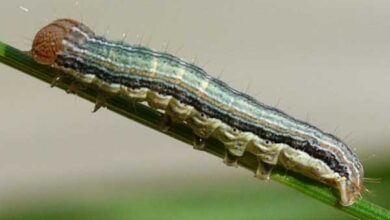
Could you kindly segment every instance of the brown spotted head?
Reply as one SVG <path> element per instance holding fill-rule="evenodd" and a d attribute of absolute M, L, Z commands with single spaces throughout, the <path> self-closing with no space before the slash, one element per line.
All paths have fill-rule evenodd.
<path fill-rule="evenodd" d="M 79 24 L 77 21 L 69 19 L 59 19 L 42 28 L 36 35 L 33 41 L 32 48 L 30 52 L 34 60 L 38 63 L 43 64 L 50 65 L 54 63 L 60 50 L 62 46 L 62 41 L 69 33 L 73 27 Z"/>

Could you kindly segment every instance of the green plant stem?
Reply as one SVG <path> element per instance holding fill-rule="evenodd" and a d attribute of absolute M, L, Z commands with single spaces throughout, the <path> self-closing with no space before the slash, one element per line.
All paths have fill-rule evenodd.
<path fill-rule="evenodd" d="M 284 184 L 322 202 L 361 219 L 390 219 L 390 211 L 383 208 L 363 199 L 360 200 L 351 206 L 343 207 L 338 204 L 338 197 L 333 190 L 326 186 L 294 173 L 290 172 L 286 173 L 286 171 L 278 167 L 273 170 L 271 179 Z M 51 83 L 56 76 L 61 72 L 48 66 L 38 64 L 29 56 L 25 53 L 1 42 L 0 43 L 0 62 L 12 67 L 47 83 Z M 161 132 L 160 124 L 164 116 L 163 114 L 144 105 L 136 103 L 132 104 L 120 97 L 113 97 L 107 100 L 107 108 L 119 114 L 143 124 L 156 130 Z M 191 129 L 182 124 L 174 124 L 166 134 L 184 142 L 193 145 L 194 134 Z M 205 151 L 223 159 L 225 153 L 225 149 L 222 143 L 214 139 L 206 140 Z M 238 160 L 239 165 L 253 172 L 257 170 L 257 160 L 254 154 L 249 153 L 245 153 L 243 157 Z M 98 92 L 98 88 L 92 87 L 88 87 L 77 92 L 77 95 L 94 103 Z M 55 85 L 63 90 L 67 90 L 72 81 L 69 77 Z"/>

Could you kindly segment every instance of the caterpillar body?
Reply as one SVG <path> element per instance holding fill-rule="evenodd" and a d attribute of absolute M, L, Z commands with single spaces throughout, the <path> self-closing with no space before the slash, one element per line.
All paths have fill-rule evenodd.
<path fill-rule="evenodd" d="M 150 107 L 164 112 L 168 121 L 185 124 L 192 128 L 197 137 L 194 141 L 199 149 L 206 138 L 213 137 L 224 143 L 227 152 L 225 162 L 231 165 L 247 151 L 256 155 L 260 161 L 255 175 L 261 179 L 268 179 L 273 166 L 279 165 L 334 187 L 340 193 L 340 205 L 350 206 L 360 198 L 363 188 L 363 168 L 357 156 L 348 146 L 336 137 L 302 121 L 295 119 L 276 109 L 263 104 L 246 94 L 236 91 L 223 82 L 210 76 L 202 69 L 170 54 L 158 52 L 144 47 L 131 45 L 121 42 L 110 41 L 97 35 L 82 23 L 69 19 L 59 19 L 42 28 L 35 36 L 30 53 L 36 62 L 58 68 L 84 85 L 94 84 L 99 86 L 105 94 L 124 96 L 131 101 L 144 102 Z M 99 101 L 97 107 L 103 105 L 105 101 Z"/>

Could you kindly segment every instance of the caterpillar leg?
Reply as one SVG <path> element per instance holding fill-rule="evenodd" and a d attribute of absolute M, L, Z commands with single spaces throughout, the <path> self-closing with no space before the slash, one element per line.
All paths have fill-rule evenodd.
<path fill-rule="evenodd" d="M 196 135 L 195 135 L 194 139 L 193 148 L 197 150 L 204 150 L 205 146 L 205 138 L 200 137 Z"/>
<path fill-rule="evenodd" d="M 223 163 L 224 163 L 228 166 L 238 167 L 238 163 L 239 157 L 230 153 L 229 150 L 226 149 L 225 154 L 223 161 Z"/>
<path fill-rule="evenodd" d="M 92 109 L 92 113 L 94 113 L 98 111 L 101 107 L 106 107 L 107 100 L 108 98 L 107 94 L 102 94 L 102 93 L 97 95 L 95 105 L 93 111 Z"/>
<path fill-rule="evenodd" d="M 344 206 L 348 206 L 352 205 L 355 201 L 361 198 L 361 194 L 359 190 L 358 191 L 352 190 L 350 190 L 354 188 L 348 187 L 348 180 L 344 177 L 339 177 L 336 181 L 336 188 L 338 189 L 340 196 L 340 204 Z M 350 182 L 349 182 L 349 184 L 354 184 Z"/>
<path fill-rule="evenodd" d="M 51 82 L 50 85 L 50 87 L 54 87 L 58 85 L 59 81 L 60 82 L 65 78 L 64 74 L 59 73 Z"/>
<path fill-rule="evenodd" d="M 66 92 L 69 94 L 69 93 L 78 94 L 76 93 L 80 90 L 81 86 L 80 83 L 76 82 L 72 82 L 69 86 Z"/>
<path fill-rule="evenodd" d="M 254 175 L 257 178 L 261 180 L 269 180 L 270 178 L 271 173 L 274 166 L 266 163 L 264 163 L 258 159 L 258 165 Z"/>
<path fill-rule="evenodd" d="M 160 130 L 165 133 L 168 132 L 168 131 L 172 125 L 173 123 L 173 122 L 170 116 L 166 114 L 165 114 L 160 124 Z"/>

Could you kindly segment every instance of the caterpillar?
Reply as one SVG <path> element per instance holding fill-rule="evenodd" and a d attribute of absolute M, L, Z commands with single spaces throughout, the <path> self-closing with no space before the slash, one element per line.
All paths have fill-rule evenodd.
<path fill-rule="evenodd" d="M 142 102 L 154 109 L 164 112 L 168 129 L 170 123 L 183 123 L 190 127 L 196 135 L 195 146 L 201 149 L 206 139 L 212 137 L 222 142 L 226 149 L 225 163 L 232 166 L 247 151 L 257 156 L 259 163 L 255 174 L 259 179 L 267 180 L 274 166 L 279 165 L 335 188 L 339 192 L 341 206 L 349 206 L 356 202 L 361 196 L 363 189 L 363 167 L 356 154 L 344 143 L 336 137 L 302 121 L 296 119 L 275 108 L 263 104 L 253 98 L 230 87 L 225 83 L 207 74 L 203 69 L 165 52 L 157 52 L 146 47 L 132 45 L 122 42 L 111 41 L 97 35 L 85 25 L 77 21 L 69 19 L 58 19 L 42 28 L 35 36 L 30 54 L 37 63 L 49 65 L 62 71 L 84 85 L 97 85 L 104 94 L 123 96 L 133 102 Z M 94 110 L 104 105 L 104 99 L 99 99 Z"/>

